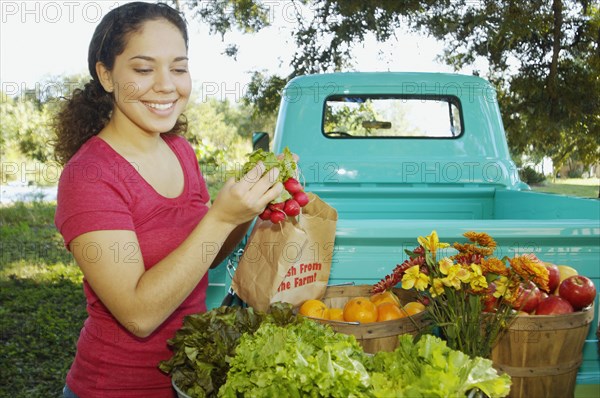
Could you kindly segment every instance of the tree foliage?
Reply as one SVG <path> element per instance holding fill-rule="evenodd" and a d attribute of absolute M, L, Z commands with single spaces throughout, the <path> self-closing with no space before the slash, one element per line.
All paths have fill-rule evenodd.
<path fill-rule="evenodd" d="M 166 3 L 191 16 L 192 18 L 208 25 L 210 32 L 214 34 L 220 34 L 223 39 L 226 33 L 234 29 L 247 33 L 257 32 L 261 29 L 270 24 L 270 18 L 268 6 L 258 1 L 252 0 L 213 0 L 209 1 L 201 0 L 166 0 Z M 229 43 L 224 51 L 224 53 L 235 58 L 239 49 L 235 43 Z"/>
<path fill-rule="evenodd" d="M 3 160 L 10 153 L 18 152 L 23 154 L 28 158 L 41 162 L 45 162 L 51 159 L 51 154 L 49 150 L 49 143 L 51 136 L 51 132 L 49 126 L 52 104 L 37 104 L 36 102 L 19 98 L 13 99 L 5 97 L 0 105 L 0 131 L 1 139 L 0 143 L 2 150 Z"/>
<path fill-rule="evenodd" d="M 253 131 L 273 130 L 275 117 L 252 119 L 252 107 L 242 104 L 233 105 L 227 101 L 192 98 L 184 113 L 188 120 L 188 129 L 186 137 L 194 148 L 212 194 L 216 191 L 243 161 L 251 150 L 250 136 Z M 0 144 L 2 161 L 22 164 L 32 161 L 38 165 L 51 163 L 53 157 L 53 140 L 55 136 L 52 127 L 53 117 L 61 103 L 63 97 L 68 97 L 75 88 L 82 87 L 87 78 L 83 76 L 69 76 L 67 77 L 55 77 L 40 83 L 37 91 L 33 90 L 13 98 L 0 91 Z M 3 182 L 12 179 L 16 175 L 0 175 Z M 29 165 L 29 169 L 36 170 L 42 168 Z M 36 176 L 35 181 L 44 180 Z"/>
<path fill-rule="evenodd" d="M 445 42 L 446 47 L 442 58 L 449 64 L 458 69 L 482 58 L 490 65 L 486 77 L 495 84 L 499 92 L 499 99 L 509 143 L 514 153 L 535 155 L 542 154 L 551 157 L 558 170 L 568 158 L 575 156 L 585 164 L 591 164 L 600 160 L 600 11 L 598 1 L 578 0 L 534 0 L 526 2 L 507 0 L 496 0 L 483 2 L 455 1 L 450 8 L 437 3 L 429 8 L 427 16 L 415 19 L 414 26 Z"/>
<path fill-rule="evenodd" d="M 457 70 L 481 60 L 486 60 L 487 70 L 474 71 L 492 82 L 496 87 L 510 147 L 514 154 L 550 155 L 558 169 L 569 157 L 576 156 L 585 164 L 600 161 L 600 8 L 598 0 L 534 0 L 525 2 L 512 0 L 401 0 L 397 1 L 375 0 L 292 0 L 297 11 L 295 28 L 292 34 L 298 48 L 291 61 L 292 72 L 287 76 L 268 75 L 255 71 L 245 99 L 256 106 L 256 114 L 274 113 L 279 103 L 279 96 L 284 84 L 296 75 L 353 69 L 352 50 L 370 34 L 382 42 L 393 38 L 399 27 L 432 36 L 444 43 L 445 49 L 440 58 Z M 209 12 L 223 13 L 218 17 L 214 15 L 208 20 L 212 27 L 223 18 L 229 19 L 227 23 L 218 24 L 222 35 L 236 23 L 248 31 L 256 31 L 269 23 L 265 9 L 270 3 L 258 0 L 218 0 Z M 262 24 L 248 22 L 246 27 L 238 15 L 247 15 L 247 22 L 257 18 Z M 248 7 L 246 12 L 241 12 L 240 7 Z M 202 2 L 191 2 L 197 6 Z"/>
<path fill-rule="evenodd" d="M 53 159 L 52 142 L 54 135 L 51 125 L 53 117 L 59 105 L 61 98 L 69 96 L 75 88 L 82 86 L 85 80 L 84 75 L 76 75 L 72 76 L 60 76 L 50 77 L 40 82 L 34 87 L 22 92 L 19 96 L 12 98 L 2 92 L 0 100 L 0 141 L 3 158 L 13 157 L 17 154 L 23 155 L 28 159 L 43 163 L 48 162 Z"/>

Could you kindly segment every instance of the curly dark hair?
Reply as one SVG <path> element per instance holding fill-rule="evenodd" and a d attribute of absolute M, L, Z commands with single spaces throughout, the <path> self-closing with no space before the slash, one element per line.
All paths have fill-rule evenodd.
<path fill-rule="evenodd" d="M 131 34 L 140 31 L 144 22 L 163 19 L 173 24 L 181 32 L 187 49 L 188 45 L 188 37 L 186 21 L 178 11 L 165 4 L 160 3 L 156 4 L 140 2 L 132 2 L 114 9 L 107 13 L 96 28 L 89 46 L 88 57 L 88 68 L 92 79 L 84 85 L 84 89 L 75 89 L 70 97 L 64 101 L 59 111 L 55 116 L 53 125 L 56 135 L 54 143 L 54 156 L 59 163 L 64 165 L 88 139 L 100 132 L 109 121 L 114 105 L 114 95 L 103 89 L 96 71 L 96 62 L 101 62 L 108 70 L 112 70 L 116 57 L 124 51 Z M 187 128 L 187 122 L 183 114 L 169 133 L 183 133 Z"/>

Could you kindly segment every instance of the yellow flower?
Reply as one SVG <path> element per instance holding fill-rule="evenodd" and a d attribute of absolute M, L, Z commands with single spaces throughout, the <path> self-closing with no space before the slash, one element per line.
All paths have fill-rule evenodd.
<path fill-rule="evenodd" d="M 402 279 L 402 288 L 407 290 L 414 287 L 416 290 L 421 291 L 425 290 L 429 284 L 429 279 L 427 275 L 423 273 L 421 273 L 418 265 L 416 265 L 406 270 L 404 275 Z"/>
<path fill-rule="evenodd" d="M 434 278 L 432 282 L 432 285 L 429 290 L 430 293 L 432 298 L 434 298 L 444 293 L 444 285 L 441 278 Z"/>
<path fill-rule="evenodd" d="M 498 298 L 503 297 L 504 300 L 509 303 L 514 303 L 518 296 L 518 291 L 520 284 L 519 280 L 502 276 L 494 282 L 496 286 L 496 291 L 493 295 Z"/>
<path fill-rule="evenodd" d="M 472 275 L 467 268 L 461 265 L 457 273 L 457 276 L 460 281 L 464 283 L 468 283 L 472 280 Z"/>
<path fill-rule="evenodd" d="M 450 258 L 446 257 L 443 258 L 443 259 L 439 261 L 439 268 L 442 274 L 447 275 L 448 275 L 449 269 L 454 264 L 452 260 Z"/>
<path fill-rule="evenodd" d="M 471 270 L 470 286 L 473 291 L 478 292 L 487 289 L 488 285 L 485 277 L 482 273 L 482 270 L 480 266 L 476 264 L 471 264 L 470 268 Z"/>
<path fill-rule="evenodd" d="M 495 285 L 495 290 L 493 294 L 494 298 L 499 298 L 506 295 L 509 285 L 509 279 L 505 276 L 500 276 L 499 278 L 494 281 Z"/>
<path fill-rule="evenodd" d="M 448 243 L 439 242 L 439 239 L 436 231 L 434 230 L 429 236 L 425 237 L 419 236 L 418 241 L 420 245 L 431 253 L 435 253 L 438 248 L 445 248 L 450 247 Z"/>
<path fill-rule="evenodd" d="M 444 267 L 446 271 L 445 273 L 447 276 L 442 279 L 443 284 L 449 287 L 452 287 L 457 290 L 461 290 L 461 283 L 469 283 L 471 277 L 470 273 L 459 264 L 453 264 L 448 267 Z"/>

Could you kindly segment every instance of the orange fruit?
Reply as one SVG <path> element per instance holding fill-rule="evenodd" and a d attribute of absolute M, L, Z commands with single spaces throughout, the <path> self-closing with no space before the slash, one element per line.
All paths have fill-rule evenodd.
<path fill-rule="evenodd" d="M 419 302 L 413 301 L 406 304 L 402 307 L 403 311 L 409 316 L 417 314 L 425 310 L 426 307 L 421 303 Z"/>
<path fill-rule="evenodd" d="M 324 319 L 328 319 L 329 315 L 328 314 L 329 311 L 327 307 L 322 301 L 315 299 L 309 299 L 302 304 L 299 309 L 299 314 L 305 316 L 316 318 Z"/>
<path fill-rule="evenodd" d="M 374 294 L 370 297 L 370 300 L 377 305 L 386 302 L 392 303 L 401 308 L 401 304 L 400 300 L 395 293 L 394 293 L 390 290 L 386 290 L 386 291 Z"/>
<path fill-rule="evenodd" d="M 378 315 L 377 322 L 379 322 L 399 319 L 407 316 L 405 312 L 399 307 L 396 304 L 388 302 L 383 302 L 377 306 Z"/>
<path fill-rule="evenodd" d="M 343 309 L 339 308 L 333 308 L 329 309 L 329 320 L 342 321 L 344 321 L 343 313 Z"/>
<path fill-rule="evenodd" d="M 377 306 L 366 297 L 353 297 L 345 305 L 343 311 L 343 316 L 345 321 L 350 322 L 369 323 L 376 322 L 378 313 L 377 310 Z"/>

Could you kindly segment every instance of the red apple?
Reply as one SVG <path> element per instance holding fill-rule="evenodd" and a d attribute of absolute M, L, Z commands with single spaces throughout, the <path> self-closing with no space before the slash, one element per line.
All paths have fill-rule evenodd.
<path fill-rule="evenodd" d="M 560 283 L 560 271 L 557 265 L 551 263 L 545 262 L 545 265 L 548 270 L 549 274 L 549 288 L 547 292 L 548 293 L 553 293 L 558 287 Z"/>
<path fill-rule="evenodd" d="M 535 310 L 540 302 L 541 298 L 541 292 L 539 288 L 534 283 L 530 281 L 530 282 L 520 285 L 517 294 L 517 298 L 513 304 L 513 309 L 530 313 Z"/>
<path fill-rule="evenodd" d="M 569 302 L 575 310 L 579 310 L 589 305 L 594 301 L 596 294 L 596 290 L 592 281 L 588 278 L 582 275 L 576 275 L 567 278 L 560 283 L 559 290 L 559 296 Z"/>
<path fill-rule="evenodd" d="M 556 265 L 559 269 L 560 277 L 559 285 L 567 278 L 571 276 L 578 275 L 578 271 L 572 267 L 571 266 L 563 265 Z M 558 296 L 559 295 L 558 288 L 554 291 L 554 294 Z"/>
<path fill-rule="evenodd" d="M 574 312 L 572 305 L 566 300 L 558 296 L 550 295 L 539 303 L 535 311 L 536 315 L 554 315 L 565 314 Z"/>

